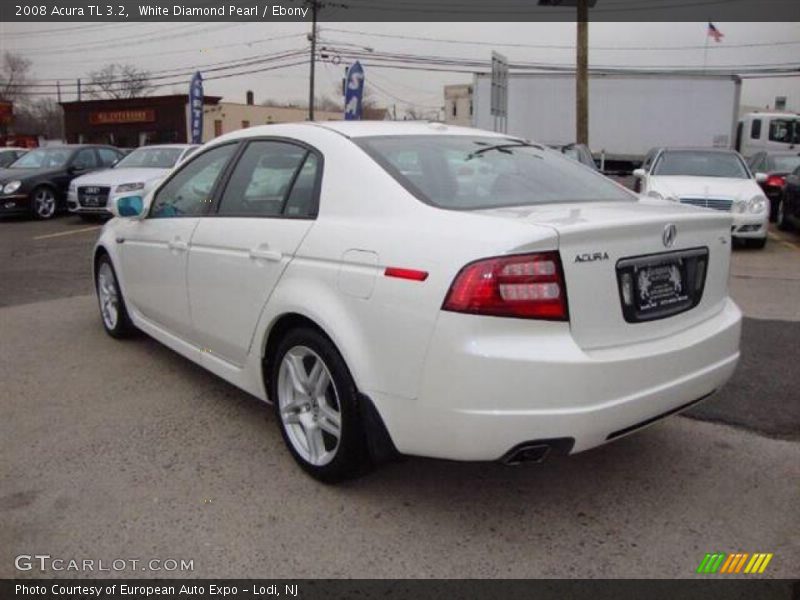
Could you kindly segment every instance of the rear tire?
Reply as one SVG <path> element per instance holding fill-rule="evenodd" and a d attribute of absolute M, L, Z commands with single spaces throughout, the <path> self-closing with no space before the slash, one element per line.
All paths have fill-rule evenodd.
<path fill-rule="evenodd" d="M 785 208 L 785 199 L 781 198 L 778 204 L 777 211 L 777 227 L 783 231 L 787 231 L 791 229 L 791 225 L 788 219 Z"/>
<path fill-rule="evenodd" d="M 95 277 L 96 291 L 98 298 L 101 319 L 105 330 L 110 336 L 119 339 L 131 336 L 136 330 L 130 319 L 124 299 L 121 292 L 113 265 L 109 256 L 105 254 L 98 259 Z"/>
<path fill-rule="evenodd" d="M 326 483 L 337 483 L 365 473 L 371 465 L 356 386 L 342 357 L 332 342 L 320 332 L 310 327 L 302 327 L 287 332 L 278 344 L 269 366 L 269 394 L 284 441 L 296 462 L 312 477 Z"/>

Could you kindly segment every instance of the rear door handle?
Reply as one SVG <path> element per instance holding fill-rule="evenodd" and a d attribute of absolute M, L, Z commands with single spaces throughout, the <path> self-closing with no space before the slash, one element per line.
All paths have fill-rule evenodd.
<path fill-rule="evenodd" d="M 184 251 L 188 250 L 188 244 L 181 240 L 177 239 L 169 242 L 167 247 L 171 250 Z"/>
<path fill-rule="evenodd" d="M 280 251 L 270 250 L 265 247 L 257 247 L 250 250 L 249 253 L 250 258 L 256 260 L 265 260 L 275 262 L 282 260 L 282 254 Z"/>

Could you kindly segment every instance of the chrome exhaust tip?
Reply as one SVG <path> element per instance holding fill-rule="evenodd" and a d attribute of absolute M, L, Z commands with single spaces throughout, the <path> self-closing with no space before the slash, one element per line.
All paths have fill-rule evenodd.
<path fill-rule="evenodd" d="M 519 465 L 525 463 L 540 463 L 544 462 L 550 453 L 551 449 L 550 445 L 546 444 L 523 444 L 513 449 L 501 459 L 502 463 L 509 466 Z"/>

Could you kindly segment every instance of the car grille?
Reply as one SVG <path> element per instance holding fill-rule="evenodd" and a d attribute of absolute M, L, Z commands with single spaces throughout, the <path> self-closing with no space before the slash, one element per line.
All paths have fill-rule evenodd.
<path fill-rule="evenodd" d="M 81 207 L 97 208 L 106 206 L 111 187 L 99 186 L 85 186 L 78 188 L 78 200 Z"/>
<path fill-rule="evenodd" d="M 684 197 L 679 199 L 681 203 L 722 211 L 730 211 L 733 203 L 733 201 L 729 199 L 705 198 L 692 198 Z"/>

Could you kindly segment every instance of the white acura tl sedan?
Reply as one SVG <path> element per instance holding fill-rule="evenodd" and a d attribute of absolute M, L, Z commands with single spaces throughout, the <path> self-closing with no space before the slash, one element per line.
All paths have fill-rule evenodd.
<path fill-rule="evenodd" d="M 653 197 L 714 210 L 729 212 L 733 216 L 732 231 L 733 238 L 755 248 L 764 248 L 767 238 L 769 211 L 769 202 L 755 177 L 737 151 L 711 148 L 662 148 L 652 150 L 645 159 L 643 167 L 633 172 L 638 179 L 641 192 Z"/>
<path fill-rule="evenodd" d="M 296 461 L 310 474 L 326 482 L 347 478 L 396 453 L 463 460 L 541 461 L 550 453 L 574 453 L 611 441 L 707 397 L 727 381 L 738 362 L 741 313 L 728 295 L 731 214 L 697 209 L 666 201 L 639 197 L 558 152 L 505 135 L 432 123 L 349 122 L 272 125 L 230 133 L 201 148 L 146 196 L 118 197 L 111 208 L 120 216 L 106 224 L 94 252 L 94 271 L 102 321 L 114 338 L 138 329 L 253 395 L 272 402 L 283 437 Z"/>

